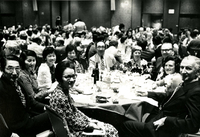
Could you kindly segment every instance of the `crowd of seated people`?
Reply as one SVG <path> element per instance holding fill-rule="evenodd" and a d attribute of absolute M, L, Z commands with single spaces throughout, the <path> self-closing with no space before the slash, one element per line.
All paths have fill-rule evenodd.
<path fill-rule="evenodd" d="M 166 86 L 166 93 L 168 91 L 173 92 L 176 87 L 182 82 L 179 66 L 183 58 L 189 55 L 199 57 L 200 34 L 198 30 L 182 29 L 177 36 L 171 32 L 168 28 L 158 29 L 148 27 L 128 28 L 126 29 L 124 24 L 120 24 L 112 28 L 106 28 L 102 26 L 98 27 L 93 26 L 90 31 L 86 26 L 80 31 L 70 23 L 66 26 L 55 28 L 51 28 L 50 25 L 45 25 L 40 28 L 38 25 L 31 25 L 25 28 L 21 26 L 8 28 L 10 29 L 4 28 L 0 34 L 1 45 L 0 58 L 5 59 L 11 55 L 13 55 L 20 59 L 20 74 L 16 78 L 23 86 L 24 94 L 35 101 L 44 105 L 53 105 L 45 98 L 60 87 L 61 83 L 56 78 L 55 71 L 57 63 L 66 62 L 70 62 L 75 68 L 75 73 L 84 73 L 89 72 L 97 66 L 98 66 L 100 71 L 111 71 L 116 70 L 133 73 L 148 74 L 148 78 L 155 81 L 155 87 L 160 86 Z M 9 125 L 11 121 L 7 121 L 6 116 L 5 118 L 8 125 L 15 132 L 21 134 L 21 129 Z M 6 73 L 5 64 L 1 63 L 2 82 L 4 76 Z M 81 22 L 81 20 L 77 20 L 76 24 Z M 13 71 L 17 71 L 15 67 Z M 50 106 L 54 109 L 55 106 Z M 31 127 L 26 131 L 31 130 Z M 13 102 L 7 102 L 11 104 Z M 5 113 L 1 112 L 5 116 Z"/>

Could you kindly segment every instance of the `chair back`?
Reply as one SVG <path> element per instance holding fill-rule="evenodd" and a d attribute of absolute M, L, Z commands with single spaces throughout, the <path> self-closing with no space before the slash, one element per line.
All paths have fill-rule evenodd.
<path fill-rule="evenodd" d="M 66 121 L 56 112 L 50 108 L 48 107 L 46 107 L 46 112 L 47 112 L 50 119 L 52 125 L 53 131 L 56 137 L 70 137 L 70 134 L 68 126 Z"/>
<path fill-rule="evenodd" d="M 0 137 L 10 137 L 12 133 L 8 128 L 8 127 L 1 113 L 0 115 Z"/>

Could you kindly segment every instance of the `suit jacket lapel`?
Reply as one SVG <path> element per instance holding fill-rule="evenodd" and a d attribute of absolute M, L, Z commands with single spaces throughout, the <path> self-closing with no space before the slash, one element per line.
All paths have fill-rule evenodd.
<path fill-rule="evenodd" d="M 181 96 L 183 96 L 188 93 L 189 89 L 193 88 L 191 87 L 197 87 L 194 85 L 199 84 L 197 80 L 196 82 L 193 82 L 186 85 L 182 84 L 182 85 L 176 92 L 170 100 L 169 102 L 173 100 L 175 100 Z"/>

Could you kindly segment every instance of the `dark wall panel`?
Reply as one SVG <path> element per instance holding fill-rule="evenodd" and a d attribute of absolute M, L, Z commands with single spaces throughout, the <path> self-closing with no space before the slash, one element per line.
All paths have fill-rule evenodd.
<path fill-rule="evenodd" d="M 196 28 L 200 30 L 200 24 L 199 21 L 200 23 L 200 18 L 198 17 L 199 18 L 194 17 L 194 18 L 185 17 L 181 17 L 180 20 L 180 28 L 185 28 L 196 29 Z"/>
<path fill-rule="evenodd" d="M 61 18 L 62 22 L 62 25 L 66 25 L 69 21 L 70 23 L 69 13 L 70 15 L 69 10 L 69 3 L 71 2 L 67 1 L 61 1 L 61 9 L 62 17 L 61 15 L 62 20 Z"/>
<path fill-rule="evenodd" d="M 25 27 L 31 24 L 37 24 L 39 23 L 38 18 L 38 11 L 33 11 L 33 5 L 32 1 L 28 0 L 23 0 L 22 4 L 23 10 L 23 19 L 24 25 Z"/>
<path fill-rule="evenodd" d="M 50 11 L 51 13 L 50 8 L 50 1 L 45 1 L 42 0 L 38 1 L 38 6 L 39 14 L 38 12 L 39 18 L 39 25 L 41 26 L 47 24 L 51 25 L 49 24 L 51 24 L 51 16 Z"/>
<path fill-rule="evenodd" d="M 23 25 L 24 24 L 23 21 L 23 14 L 22 1 L 20 0 L 16 0 L 15 3 L 15 8 L 16 6 L 15 11 L 16 11 L 15 15 L 16 21 L 16 25 Z"/>
<path fill-rule="evenodd" d="M 13 13 L 14 15 L 15 11 L 15 1 L 13 0 L 2 0 L 0 1 L 1 5 L 0 3 L 0 9 L 1 13 Z"/>
<path fill-rule="evenodd" d="M 200 14 L 200 0 L 181 0 L 180 7 L 180 14 Z"/>
<path fill-rule="evenodd" d="M 143 0 L 143 13 L 163 13 L 163 6 L 164 8 L 163 4 L 163 0 Z"/>
<path fill-rule="evenodd" d="M 55 27 L 55 23 L 56 19 L 57 16 L 61 16 L 61 7 L 60 6 L 61 2 L 59 1 L 53 1 L 52 0 L 51 5 L 52 15 L 51 13 L 52 18 L 51 23 L 52 23 L 52 27 Z"/>
<path fill-rule="evenodd" d="M 164 10 L 163 19 L 164 17 L 163 23 L 163 27 L 170 28 L 171 28 L 173 33 L 176 33 L 178 30 L 178 26 L 177 26 L 179 22 L 178 23 L 179 19 L 179 8 L 180 0 L 164 0 Z M 174 13 L 173 14 L 169 14 L 169 9 L 174 9 Z"/>
<path fill-rule="evenodd" d="M 127 28 L 131 27 L 131 15 L 132 17 L 131 12 L 132 14 L 131 9 L 132 1 L 130 0 L 115 0 L 116 8 L 116 10 L 114 11 L 112 11 L 112 16 L 111 21 L 112 19 L 111 23 L 112 22 L 111 26 L 120 25 L 118 24 L 123 23 L 126 27 Z"/>
<path fill-rule="evenodd" d="M 11 27 L 11 26 L 15 25 L 16 21 L 15 20 L 15 16 L 13 15 L 2 15 L 1 17 L 1 21 L 3 25 L 4 26 Z M 2 26 L 1 28 L 3 28 Z"/>
<path fill-rule="evenodd" d="M 93 26 L 97 26 L 98 28 L 101 24 L 101 26 L 110 27 L 110 0 L 97 0 L 95 1 L 71 1 L 70 4 L 70 19 L 71 23 L 74 23 L 74 20 L 77 18 L 81 18 L 86 24 L 88 29 L 89 29 Z"/>
<path fill-rule="evenodd" d="M 141 15 L 142 1 L 140 0 L 132 0 L 132 9 L 131 22 L 132 28 L 135 28 L 141 25 Z"/>

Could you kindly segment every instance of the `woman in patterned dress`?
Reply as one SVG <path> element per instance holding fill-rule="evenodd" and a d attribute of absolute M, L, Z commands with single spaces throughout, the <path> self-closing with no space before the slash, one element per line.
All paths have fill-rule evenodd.
<path fill-rule="evenodd" d="M 69 89 L 74 85 L 76 79 L 75 68 L 73 64 L 67 61 L 63 61 L 63 62 L 58 63 L 55 70 L 55 75 L 58 82 L 59 83 L 53 93 L 51 94 L 50 99 L 50 107 L 53 109 L 63 117 L 68 123 L 69 129 L 72 135 L 76 137 L 85 136 L 81 134 L 84 132 L 82 131 L 86 131 L 96 129 L 104 129 L 105 131 L 105 136 L 108 137 L 118 137 L 118 132 L 112 125 L 101 122 L 90 118 L 80 111 L 74 106 L 74 102 L 72 98 L 69 93 Z"/>

